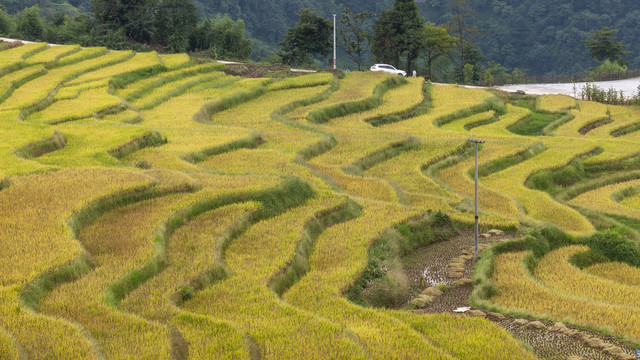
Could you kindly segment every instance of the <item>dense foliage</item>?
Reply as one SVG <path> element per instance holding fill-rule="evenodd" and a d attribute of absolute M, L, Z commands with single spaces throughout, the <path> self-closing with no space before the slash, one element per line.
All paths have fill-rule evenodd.
<path fill-rule="evenodd" d="M 483 31 L 477 38 L 479 48 L 486 58 L 503 64 L 510 69 L 516 67 L 527 73 L 536 74 L 553 72 L 558 73 L 580 72 L 597 64 L 589 58 L 583 41 L 590 37 L 592 32 L 606 26 L 619 30 L 617 39 L 628 46 L 635 54 L 640 53 L 640 45 L 635 40 L 640 37 L 640 29 L 636 25 L 640 20 L 640 12 L 634 2 L 622 2 L 613 0 L 593 1 L 565 1 L 560 4 L 556 1 L 542 0 L 519 2 L 499 0 L 476 0 L 471 3 L 477 12 L 473 22 Z M 295 23 L 295 13 L 299 7 L 309 7 L 328 17 L 333 13 L 340 14 L 341 7 L 347 7 L 356 12 L 367 10 L 377 14 L 392 7 L 393 2 L 388 0 L 364 1 L 360 0 L 322 1 L 297 0 L 260 2 L 235 0 L 224 0 L 203 4 L 201 8 L 210 13 L 229 13 L 234 19 L 241 18 L 245 20 L 250 34 L 260 40 L 272 44 L 281 39 L 287 28 Z M 451 15 L 448 0 L 430 0 L 417 4 L 421 15 L 428 21 L 440 24 L 450 21 Z M 631 69 L 640 67 L 640 60 L 629 59 Z M 267 18 L 263 17 L 264 12 L 271 15 Z"/>
<path fill-rule="evenodd" d="M 331 37 L 332 31 L 330 22 L 305 7 L 298 14 L 299 20 L 293 28 L 289 29 L 283 41 L 277 43 L 282 47 L 280 55 L 283 62 L 289 64 L 307 64 L 312 62 L 314 55 L 328 56 L 331 49 Z"/>
<path fill-rule="evenodd" d="M 488 61 L 494 61 L 510 68 L 518 68 L 528 74 L 559 73 L 577 73 L 598 65 L 590 58 L 584 42 L 595 31 L 605 26 L 620 30 L 616 38 L 635 54 L 640 53 L 640 44 L 636 41 L 640 36 L 640 29 L 636 25 L 640 20 L 640 11 L 633 1 L 622 2 L 615 0 L 564 1 L 538 0 L 519 2 L 500 0 L 475 0 L 471 3 L 476 12 L 472 22 L 482 31 L 477 37 L 478 48 Z M 254 59 L 267 58 L 276 48 L 276 43 L 284 38 L 285 34 L 298 20 L 296 15 L 301 8 L 310 8 L 328 20 L 335 12 L 340 20 L 342 10 L 345 6 L 355 13 L 366 11 L 379 15 L 385 10 L 391 8 L 394 2 L 390 0 L 339 0 L 323 1 L 301 0 L 258 1 L 240 0 L 224 0 L 216 1 L 194 0 L 199 13 L 204 18 L 227 14 L 234 20 L 243 19 L 249 36 L 256 39 L 253 55 Z M 452 20 L 450 0 L 429 0 L 417 3 L 419 13 L 425 20 L 440 25 Z M 77 8 L 91 11 L 90 0 L 69 0 L 68 4 L 48 0 L 39 2 L 42 15 L 53 15 L 56 11 L 75 12 Z M 35 1 L 0 0 L 9 13 L 13 14 L 35 3 Z M 629 61 L 629 68 L 640 68 L 640 60 L 628 57 L 621 59 Z M 349 56 L 339 54 L 339 60 L 345 61 Z"/>
<path fill-rule="evenodd" d="M 48 17 L 41 16 L 50 12 L 44 11 L 37 5 L 26 8 L 12 15 L 0 7 L 0 35 L 27 40 L 61 44 L 78 43 L 84 46 L 106 46 L 113 49 L 132 49 L 141 50 L 149 47 L 167 52 L 200 52 L 215 59 L 247 59 L 251 53 L 252 43 L 245 35 L 245 26 L 242 20 L 234 21 L 228 16 L 218 16 L 201 22 L 197 7 L 189 0 L 156 0 L 136 1 L 92 0 L 91 14 L 69 15 L 58 9 L 56 13 Z"/>

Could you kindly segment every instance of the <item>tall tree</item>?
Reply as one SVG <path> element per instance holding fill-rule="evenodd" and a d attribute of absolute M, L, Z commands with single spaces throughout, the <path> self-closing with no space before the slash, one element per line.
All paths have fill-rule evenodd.
<path fill-rule="evenodd" d="M 201 50 L 208 49 L 214 59 L 226 58 L 243 60 L 247 58 L 252 52 L 252 41 L 245 36 L 245 26 L 243 20 L 239 20 L 235 22 L 227 15 L 223 16 L 219 16 L 214 19 L 208 19 L 201 23 L 194 32 L 191 41 L 191 50 Z"/>
<path fill-rule="evenodd" d="M 338 32 L 341 40 L 340 45 L 356 64 L 360 72 L 364 56 L 371 41 L 371 33 L 365 28 L 367 20 L 375 15 L 366 11 L 361 13 L 355 14 L 348 8 L 344 8 L 340 22 L 339 21 Z"/>
<path fill-rule="evenodd" d="M 397 65 L 401 57 L 406 57 L 406 63 L 407 71 L 411 71 L 412 65 L 419 55 L 424 39 L 424 33 L 422 30 L 424 23 L 424 19 L 418 15 L 418 8 L 414 0 L 395 0 L 392 9 L 383 11 L 380 17 L 374 26 L 374 41 L 372 45 L 372 52 L 378 61 L 380 61 Z"/>
<path fill-rule="evenodd" d="M 18 18 L 16 31 L 22 36 L 29 40 L 33 40 L 37 41 L 43 39 L 44 28 L 42 20 L 39 13 L 39 9 L 38 4 L 34 6 L 26 9 L 21 13 L 19 14 Z"/>
<path fill-rule="evenodd" d="M 199 19 L 196 7 L 190 0 L 162 0 L 155 15 L 154 37 L 156 41 L 165 45 L 168 50 L 175 52 L 184 52 L 188 50 L 189 44 L 189 38 L 197 26 Z"/>
<path fill-rule="evenodd" d="M 424 27 L 425 37 L 423 48 L 424 57 L 427 63 L 428 78 L 432 79 L 433 76 L 432 67 L 433 62 L 440 57 L 451 53 L 455 51 L 456 41 L 457 39 L 447 33 L 446 29 L 437 26 L 429 21 Z"/>
<path fill-rule="evenodd" d="M 158 0 L 92 0 L 93 12 L 97 22 L 109 29 L 114 30 L 122 30 L 127 38 L 140 42 L 147 43 L 151 41 L 153 33 L 154 21 L 155 12 L 158 4 Z"/>
<path fill-rule="evenodd" d="M 280 55 L 284 63 L 293 64 L 309 64 L 313 62 L 313 56 L 318 55 L 326 57 L 330 54 L 332 47 L 332 24 L 327 20 L 321 17 L 307 8 L 302 8 L 298 14 L 298 22 L 293 28 L 289 29 L 284 39 L 277 44 L 281 46 Z"/>
<path fill-rule="evenodd" d="M 591 38 L 584 41 L 589 52 L 589 56 L 597 61 L 597 62 L 602 63 L 606 60 L 613 62 L 617 62 L 623 65 L 627 65 L 626 62 L 620 60 L 622 56 L 630 54 L 632 52 L 624 50 L 627 46 L 615 40 L 615 36 L 618 31 L 617 29 L 611 29 L 605 25 L 602 29 L 593 32 Z"/>
<path fill-rule="evenodd" d="M 3 8 L 0 8 L 0 34 L 3 35 L 8 36 L 10 32 L 11 32 L 13 27 L 11 18 L 6 12 Z"/>
<path fill-rule="evenodd" d="M 398 31 L 395 20 L 395 14 L 390 10 L 384 10 L 380 15 L 373 28 L 373 41 L 371 45 L 371 51 L 377 62 L 386 63 L 398 66 L 402 44 L 399 42 L 401 37 Z"/>
<path fill-rule="evenodd" d="M 449 56 L 456 66 L 457 81 L 461 83 L 468 83 L 471 79 L 466 78 L 464 69 L 467 64 L 474 66 L 477 62 L 483 58 L 480 52 L 475 47 L 476 45 L 475 38 L 481 32 L 476 26 L 471 23 L 475 15 L 475 11 L 471 6 L 471 0 L 450 0 L 451 21 L 446 26 L 448 31 L 456 40 L 456 51 L 449 54 Z"/>

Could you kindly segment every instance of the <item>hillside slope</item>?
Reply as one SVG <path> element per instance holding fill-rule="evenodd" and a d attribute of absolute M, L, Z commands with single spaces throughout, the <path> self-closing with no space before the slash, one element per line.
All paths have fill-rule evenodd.
<path fill-rule="evenodd" d="M 593 1 L 565 1 L 537 0 L 522 2 L 510 0 L 476 0 L 471 3 L 476 10 L 474 21 L 483 32 L 478 37 L 478 46 L 487 59 L 498 62 L 510 68 L 516 67 L 530 74 L 582 72 L 596 64 L 588 58 L 583 41 L 594 31 L 604 26 L 619 29 L 618 38 L 635 54 L 640 54 L 640 43 L 634 40 L 640 38 L 640 29 L 636 26 L 640 21 L 640 7 L 636 2 L 611 0 Z M 254 48 L 256 55 L 266 56 L 270 50 L 277 48 L 276 43 L 283 39 L 285 32 L 297 22 L 296 14 L 300 8 L 308 7 L 328 18 L 335 13 L 339 15 L 342 8 L 347 7 L 356 12 L 367 11 L 377 14 L 393 5 L 393 0 L 334 0 L 328 1 L 294 0 L 261 1 L 245 0 L 193 0 L 203 17 L 214 17 L 221 14 L 229 14 L 234 20 L 241 19 L 245 21 L 249 35 L 259 41 Z M 44 16 L 60 11 L 70 13 L 91 10 L 91 0 L 29 0 L 25 1 L 9 0 L 0 0 L 0 4 L 11 14 L 38 3 Z M 421 15 L 427 20 L 440 25 L 450 20 L 448 0 L 418 1 Z M 640 58 L 631 54 L 627 59 L 633 68 L 640 68 Z"/>

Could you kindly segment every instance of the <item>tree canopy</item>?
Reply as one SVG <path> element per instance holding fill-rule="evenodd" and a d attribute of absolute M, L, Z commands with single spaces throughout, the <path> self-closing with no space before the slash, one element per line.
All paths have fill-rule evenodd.
<path fill-rule="evenodd" d="M 355 14 L 348 8 L 343 8 L 342 17 L 339 23 L 338 29 L 338 33 L 340 37 L 340 46 L 352 59 L 356 63 L 358 71 L 362 69 L 363 58 L 365 55 L 371 42 L 371 34 L 366 28 L 366 21 L 375 15 L 366 11 L 361 13 Z"/>
<path fill-rule="evenodd" d="M 510 1 L 506 0 L 473 0 L 469 4 L 476 13 L 469 24 L 482 30 L 476 37 L 476 49 L 489 61 L 495 61 L 509 68 L 518 68 L 529 74 L 574 73 L 586 71 L 595 64 L 583 42 L 592 36 L 593 32 L 605 26 L 619 30 L 615 39 L 626 45 L 628 50 L 640 54 L 640 26 L 640 9 L 635 1 L 605 0 L 563 1 L 549 0 Z M 253 58 L 257 60 L 268 58 L 270 53 L 279 49 L 277 42 L 282 40 L 289 29 L 298 22 L 297 13 L 301 8 L 310 8 L 326 20 L 331 18 L 339 9 L 348 8 L 355 14 L 367 11 L 378 15 L 377 20 L 394 3 L 390 0 L 329 0 L 325 1 L 305 0 L 252 1 L 246 0 L 192 0 L 202 19 L 227 15 L 235 21 L 243 20 L 246 27 L 246 36 L 255 39 L 252 48 L 260 50 L 254 52 Z M 49 19 L 57 12 L 68 14 L 70 19 L 82 12 L 91 12 L 91 0 L 0 0 L 7 13 L 13 16 L 26 8 L 38 4 L 41 17 Z M 449 0 L 429 0 L 416 3 L 420 15 L 426 20 L 435 24 L 445 24 L 451 20 L 452 12 Z M 620 59 L 628 60 L 630 68 L 640 68 L 640 56 L 628 56 Z M 433 63 L 436 67 L 446 60 L 441 56 Z M 74 21 L 74 26 L 84 26 L 84 21 Z M 339 55 L 339 60 L 350 58 L 345 54 Z M 101 36 L 117 37 L 103 32 Z M 15 20 L 10 25 L 15 32 Z M 372 31 L 370 20 L 367 30 Z M 87 32 L 83 37 L 90 37 Z"/>
<path fill-rule="evenodd" d="M 200 22 L 197 8 L 191 0 L 93 0 L 93 17 L 86 15 L 77 15 L 69 16 L 63 13 L 57 13 L 48 19 L 42 17 L 37 5 L 26 9 L 13 16 L 0 9 L 0 35 L 35 41 L 43 41 L 60 44 L 71 43 L 86 46 L 105 46 L 114 50 L 131 48 L 142 50 L 151 46 L 171 52 L 199 51 L 214 58 L 245 59 L 251 55 L 252 41 L 246 37 L 245 23 L 241 20 L 235 21 L 228 16 L 220 16 Z"/>
<path fill-rule="evenodd" d="M 428 22 L 424 27 L 425 36 L 423 44 L 423 55 L 427 63 L 427 76 L 430 80 L 433 76 L 433 62 L 441 56 L 446 55 L 455 51 L 456 38 L 450 35 L 444 28 L 436 26 L 432 23 Z"/>
<path fill-rule="evenodd" d="M 333 32 L 332 24 L 327 20 L 307 8 L 302 8 L 298 14 L 299 21 L 295 26 L 288 31 L 284 39 L 278 43 L 281 47 L 280 55 L 284 63 L 295 65 L 306 64 L 312 63 L 315 55 L 327 57 L 332 49 L 332 36 Z"/>
<path fill-rule="evenodd" d="M 408 72 L 413 69 L 412 65 L 419 55 L 424 41 L 424 35 L 423 26 L 425 22 L 423 18 L 418 15 L 418 8 L 414 0 L 395 0 L 392 9 L 383 11 L 373 27 L 374 39 L 372 46 L 372 52 L 377 61 L 392 64 L 398 67 L 401 59 L 406 60 L 405 64 Z"/>
<path fill-rule="evenodd" d="M 584 41 L 589 52 L 589 56 L 602 64 L 606 59 L 613 63 L 620 62 L 622 57 L 625 55 L 631 54 L 631 52 L 624 49 L 627 47 L 620 42 L 615 40 L 615 36 L 618 31 L 617 29 L 611 29 L 605 25 L 602 29 L 594 31 L 590 39 Z"/>

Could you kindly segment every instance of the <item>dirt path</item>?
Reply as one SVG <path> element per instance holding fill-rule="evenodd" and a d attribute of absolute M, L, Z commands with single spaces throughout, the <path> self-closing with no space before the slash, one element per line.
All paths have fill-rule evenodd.
<path fill-rule="evenodd" d="M 635 359 L 635 350 L 611 336 L 577 327 L 555 324 L 551 322 L 503 315 L 472 308 L 466 315 L 485 317 L 504 328 L 522 343 L 531 348 L 539 358 L 552 360 L 581 359 L 610 360 Z M 459 235 L 447 241 L 426 246 L 418 249 L 403 259 L 406 274 L 411 284 L 412 297 L 417 296 L 424 288 L 440 284 L 453 285 L 458 279 L 450 277 L 450 263 L 463 255 L 468 257 L 473 247 L 473 232 L 469 230 L 462 230 Z M 473 290 L 473 284 L 453 286 L 438 296 L 433 297 L 433 301 L 427 304 L 419 311 L 427 313 L 450 312 L 461 307 L 471 307 L 468 300 Z M 478 239 L 481 246 L 512 239 L 513 234 L 504 234 Z M 463 278 L 470 278 L 473 267 L 473 260 L 464 262 Z M 421 286 L 421 276 L 424 272 L 425 276 Z"/>

